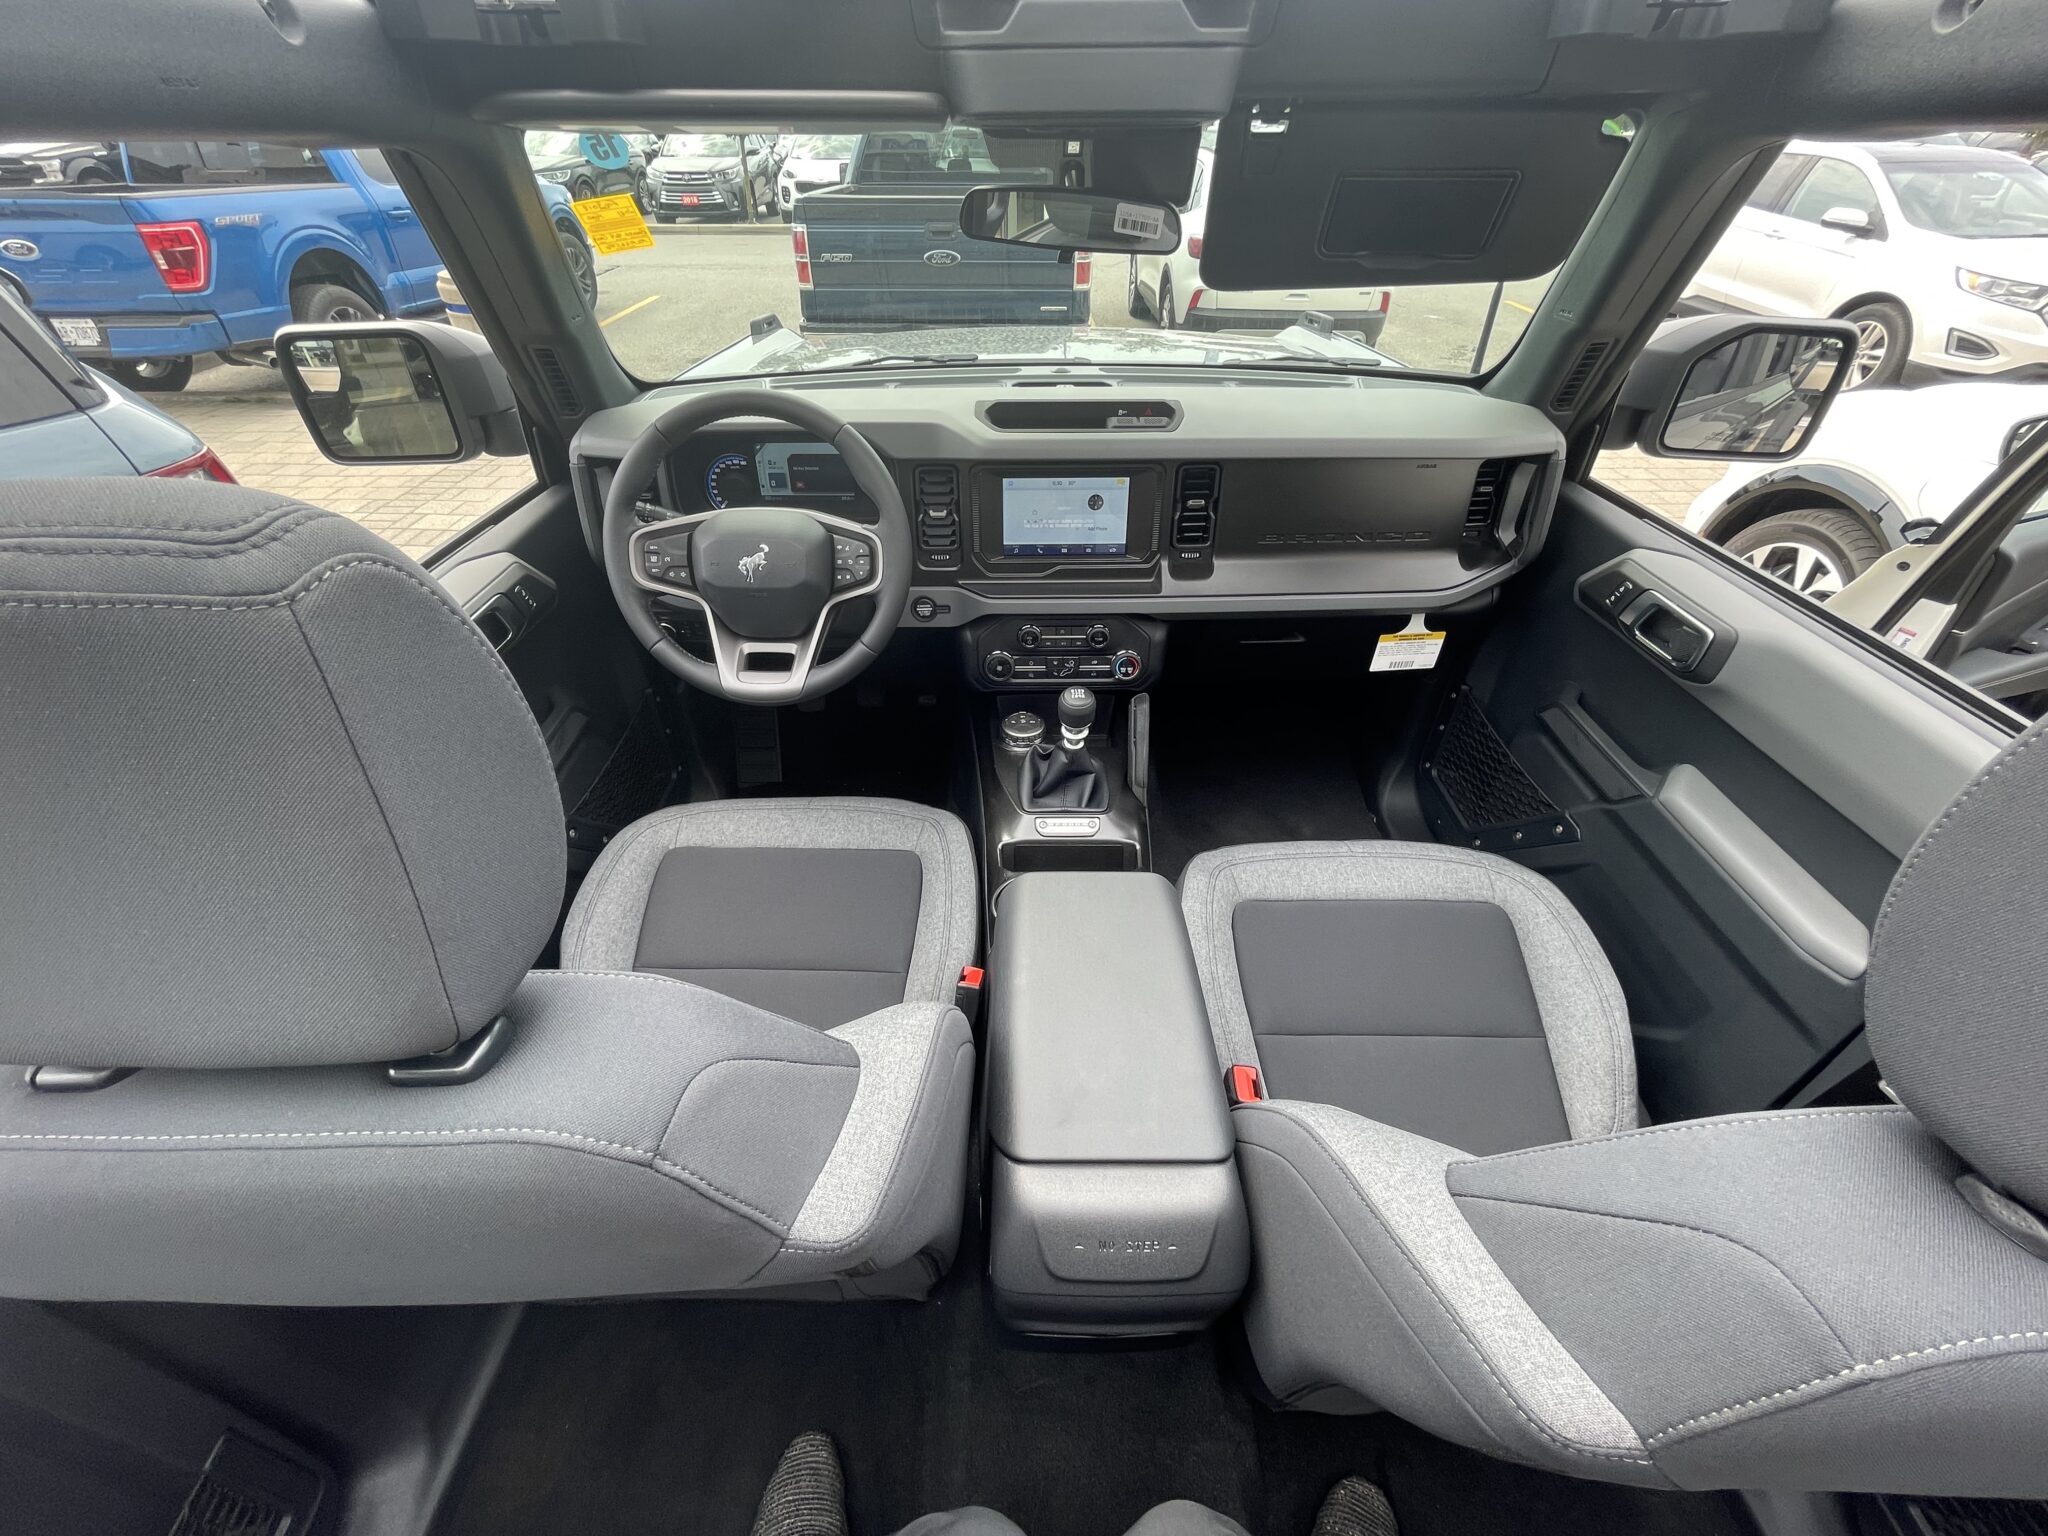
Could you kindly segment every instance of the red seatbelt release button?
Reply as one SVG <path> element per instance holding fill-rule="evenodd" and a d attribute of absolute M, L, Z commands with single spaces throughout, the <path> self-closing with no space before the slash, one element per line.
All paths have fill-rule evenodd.
<path fill-rule="evenodd" d="M 1229 1102 L 1233 1105 L 1261 1102 L 1265 1097 L 1258 1069 L 1254 1066 L 1240 1064 L 1232 1066 L 1226 1074 L 1226 1086 Z"/>
<path fill-rule="evenodd" d="M 970 965 L 963 968 L 956 987 L 956 1005 L 972 1024 L 978 1021 L 983 994 L 985 974 L 982 968 Z"/>

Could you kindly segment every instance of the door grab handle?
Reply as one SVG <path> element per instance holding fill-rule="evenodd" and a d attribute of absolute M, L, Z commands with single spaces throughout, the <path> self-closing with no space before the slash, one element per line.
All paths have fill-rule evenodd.
<path fill-rule="evenodd" d="M 1868 963 L 1869 933 L 1865 925 L 1694 765 L 1678 764 L 1668 772 L 1655 797 L 1658 804 L 1721 872 L 1793 946 L 1842 981 L 1852 981 L 1863 975 Z"/>

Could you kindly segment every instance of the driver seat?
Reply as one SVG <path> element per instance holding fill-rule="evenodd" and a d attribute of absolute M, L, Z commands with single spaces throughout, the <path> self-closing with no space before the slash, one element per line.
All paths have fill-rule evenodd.
<path fill-rule="evenodd" d="M 403 1306 L 771 1288 L 820 1296 L 921 1296 L 952 1259 L 962 1208 L 974 1046 L 953 990 L 977 940 L 976 878 L 966 831 L 946 813 L 893 801 L 788 801 L 677 807 L 628 827 L 594 867 L 567 920 L 561 970 L 530 970 L 559 918 L 566 870 L 562 803 L 547 749 L 513 677 L 431 576 L 353 522 L 284 498 L 208 484 L 141 480 L 0 482 L 0 996 L 0 1124 L 0 1294 L 36 1299 Z"/>

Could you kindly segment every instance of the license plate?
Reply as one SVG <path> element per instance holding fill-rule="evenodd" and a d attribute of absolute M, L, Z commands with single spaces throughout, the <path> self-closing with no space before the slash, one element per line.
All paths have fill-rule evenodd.
<path fill-rule="evenodd" d="M 679 195 L 679 205 L 686 207 L 695 207 L 700 205 L 699 194 L 689 193 Z"/>
<path fill-rule="evenodd" d="M 70 346 L 96 347 L 101 344 L 101 331 L 96 321 L 89 319 L 67 318 L 52 318 L 51 325 L 60 340 Z"/>

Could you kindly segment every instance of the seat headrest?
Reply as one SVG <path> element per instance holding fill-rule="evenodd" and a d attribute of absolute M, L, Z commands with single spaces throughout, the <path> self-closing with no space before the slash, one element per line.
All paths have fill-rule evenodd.
<path fill-rule="evenodd" d="M 199 481 L 0 480 L 0 1059 L 11 1063 L 141 1067 L 244 1067 L 387 1060 L 447 1047 L 489 1023 L 549 938 L 566 871 L 562 810 L 549 756 L 518 687 L 483 637 L 423 569 L 352 521 L 286 498 Z"/>
<path fill-rule="evenodd" d="M 1875 930 L 1866 990 L 1866 1017 L 1872 1051 L 1891 1088 L 1920 1119 L 1985 1177 L 2036 1209 L 2048 1209 L 2048 936 L 2048 750 L 2042 749 L 2044 721 L 2014 740 L 1966 787 L 1918 840 L 1892 883 Z"/>

